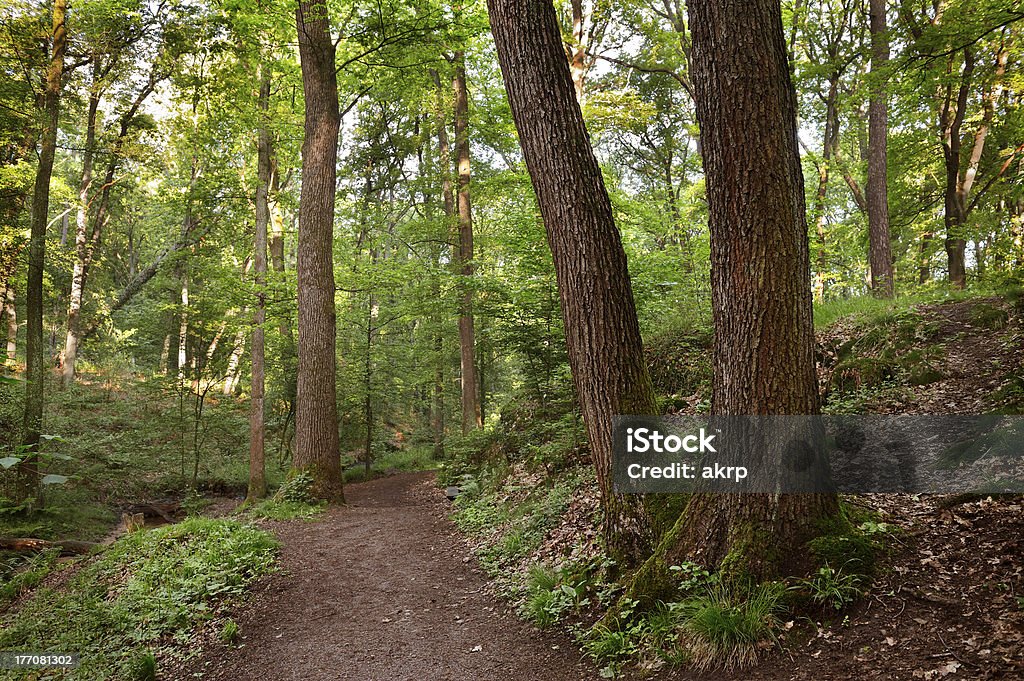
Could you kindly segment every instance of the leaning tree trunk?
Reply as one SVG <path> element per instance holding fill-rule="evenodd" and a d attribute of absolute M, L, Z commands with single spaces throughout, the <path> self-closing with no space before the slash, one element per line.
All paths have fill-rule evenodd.
<path fill-rule="evenodd" d="M 257 297 L 253 325 L 251 349 L 251 392 L 249 422 L 250 436 L 249 481 L 246 499 L 253 500 L 265 497 L 267 490 L 265 471 L 265 426 L 264 422 L 265 366 L 266 279 L 267 271 L 267 237 L 270 218 L 268 193 L 271 181 L 271 146 L 268 113 L 271 84 L 270 67 L 262 63 L 258 104 L 259 124 L 257 146 L 257 185 L 255 203 L 254 273 Z"/>
<path fill-rule="evenodd" d="M 335 284 L 333 270 L 333 228 L 338 134 L 340 123 L 335 65 L 335 46 L 330 35 L 327 4 L 321 0 L 302 0 L 296 11 L 298 38 L 305 102 L 305 136 L 302 152 L 302 182 L 300 199 L 297 271 L 298 291 L 298 356 L 295 468 L 309 472 L 313 479 L 313 494 L 328 501 L 343 502 L 336 400 L 336 335 Z"/>
<path fill-rule="evenodd" d="M 459 233 L 458 261 L 462 278 L 462 293 L 459 318 L 460 358 L 461 362 L 462 424 L 463 434 L 482 426 L 482 414 L 478 391 L 477 369 L 475 362 L 475 334 L 473 304 L 474 247 L 472 214 L 470 192 L 471 173 L 468 129 L 469 115 L 464 52 L 455 52 L 453 86 L 455 98 L 454 122 L 457 165 L 457 202 Z"/>
<path fill-rule="evenodd" d="M 867 209 L 869 224 L 869 257 L 872 293 L 877 297 L 890 298 L 894 296 L 894 278 L 890 236 L 887 184 L 887 133 L 888 129 L 887 76 L 890 50 L 886 18 L 887 0 L 870 0 L 871 69 L 874 80 L 869 103 L 868 182 Z"/>
<path fill-rule="evenodd" d="M 558 281 L 570 365 L 585 424 L 601 495 L 604 537 L 609 553 L 628 564 L 647 557 L 651 544 L 651 525 L 640 498 L 614 494 L 611 472 L 613 415 L 619 414 L 651 414 L 656 412 L 656 401 L 644 357 L 625 254 L 600 169 L 590 143 L 565 56 L 556 14 L 550 0 L 488 0 L 491 26 L 515 124 L 547 232 Z"/>
<path fill-rule="evenodd" d="M 775 0 L 691 0 L 688 5 L 693 38 L 693 63 L 696 109 L 701 129 L 710 223 L 713 315 L 715 327 L 712 413 L 719 415 L 800 415 L 820 412 L 815 370 L 809 259 L 803 181 L 796 136 L 796 98 L 789 71 L 779 3 Z M 667 541 L 666 565 L 685 559 L 758 578 L 800 568 L 801 545 L 817 533 L 822 519 L 838 512 L 838 501 L 834 495 L 813 494 L 793 495 L 695 493 Z"/>

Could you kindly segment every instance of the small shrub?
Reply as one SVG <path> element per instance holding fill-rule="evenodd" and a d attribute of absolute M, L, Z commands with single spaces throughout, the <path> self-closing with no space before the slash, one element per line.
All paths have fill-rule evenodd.
<path fill-rule="evenodd" d="M 700 672 L 716 667 L 731 669 L 753 663 L 762 649 L 775 640 L 775 632 L 780 623 L 778 618 L 784 589 L 780 584 L 771 583 L 760 586 L 745 594 L 734 592 L 720 584 L 712 586 L 705 594 L 670 606 L 678 611 L 687 646 L 690 650 L 692 663 Z"/>
<path fill-rule="evenodd" d="M 134 681 L 156 681 L 157 677 L 157 662 L 156 657 L 151 650 L 146 650 L 138 655 L 131 664 L 131 675 Z"/>
<path fill-rule="evenodd" d="M 281 484 L 273 498 L 278 501 L 283 501 L 315 505 L 318 501 L 312 494 L 313 479 L 308 472 L 303 471 L 292 475 Z"/>
<path fill-rule="evenodd" d="M 800 580 L 797 588 L 806 589 L 814 602 L 824 607 L 830 607 L 837 611 L 841 610 L 847 605 L 857 599 L 862 594 L 861 585 L 863 579 L 861 575 L 845 572 L 841 568 L 833 569 L 829 564 L 821 566 L 811 578 Z"/>
<path fill-rule="evenodd" d="M 238 625 L 234 620 L 229 618 L 223 624 L 219 633 L 219 638 L 224 644 L 231 645 L 236 643 L 240 636 L 240 629 Z"/>

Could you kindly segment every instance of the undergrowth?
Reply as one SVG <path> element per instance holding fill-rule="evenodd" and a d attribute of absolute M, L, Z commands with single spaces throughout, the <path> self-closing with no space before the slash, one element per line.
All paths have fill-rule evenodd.
<path fill-rule="evenodd" d="M 130 533 L 114 543 L 104 553 L 72 568 L 62 584 L 37 588 L 30 599 L 4 618 L 0 639 L 0 649 L 72 651 L 82 655 L 79 668 L 38 677 L 88 680 L 154 678 L 157 659 L 184 654 L 198 624 L 213 619 L 225 603 L 242 596 L 251 581 L 273 569 L 277 542 L 269 533 L 236 521 L 190 518 L 178 524 Z"/>

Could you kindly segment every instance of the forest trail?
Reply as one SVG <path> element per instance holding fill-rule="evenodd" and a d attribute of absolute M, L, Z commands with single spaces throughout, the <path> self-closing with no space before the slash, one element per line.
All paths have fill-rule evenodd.
<path fill-rule="evenodd" d="M 541 633 L 516 618 L 490 591 L 487 578 L 477 567 L 447 516 L 450 505 L 428 472 L 396 475 L 346 487 L 347 507 L 333 508 L 315 522 L 293 521 L 268 523 L 281 542 L 280 571 L 257 585 L 253 598 L 233 617 L 241 627 L 240 648 L 212 641 L 200 657 L 171 678 L 232 679 L 363 681 L 500 680 L 571 681 L 595 676 L 569 640 Z"/>

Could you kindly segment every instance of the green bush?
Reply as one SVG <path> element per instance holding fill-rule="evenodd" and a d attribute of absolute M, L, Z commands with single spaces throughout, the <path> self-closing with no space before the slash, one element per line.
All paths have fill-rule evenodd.
<path fill-rule="evenodd" d="M 845 572 L 841 568 L 835 569 L 825 563 L 811 578 L 800 580 L 796 588 L 804 589 L 808 591 L 812 600 L 819 605 L 832 608 L 837 611 L 856 600 L 862 593 L 861 587 L 864 577 L 855 573 Z"/>
<path fill-rule="evenodd" d="M 758 586 L 748 593 L 736 592 L 721 584 L 710 587 L 705 594 L 670 606 L 677 610 L 684 635 L 684 642 L 690 653 L 690 661 L 697 670 L 706 670 L 717 667 L 731 669 L 753 663 L 766 642 L 774 642 L 779 624 L 778 614 L 782 611 L 781 601 L 785 587 L 774 582 Z"/>

